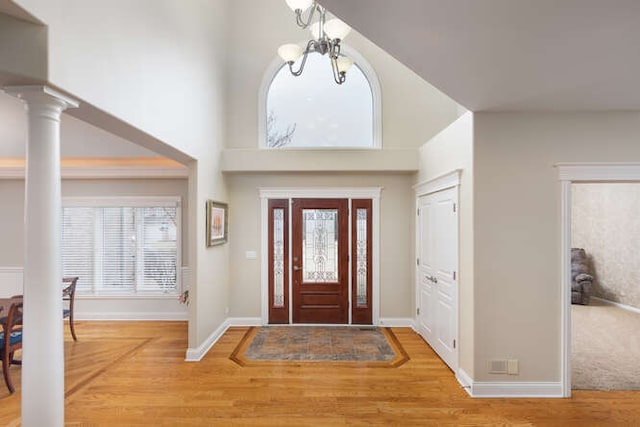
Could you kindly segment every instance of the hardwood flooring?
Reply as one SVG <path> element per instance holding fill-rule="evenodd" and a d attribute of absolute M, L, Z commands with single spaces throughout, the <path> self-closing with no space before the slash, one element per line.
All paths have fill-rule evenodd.
<path fill-rule="evenodd" d="M 70 426 L 134 426 L 141 425 L 176 426 L 251 426 L 420 425 L 561 425 L 640 425 L 640 392 L 602 392 L 576 391 L 572 399 L 471 399 L 459 385 L 451 372 L 411 329 L 393 328 L 394 333 L 412 359 L 399 367 L 386 369 L 334 365 L 330 362 L 320 362 L 306 365 L 243 367 L 228 359 L 248 328 L 230 328 L 199 364 L 183 362 L 186 346 L 186 324 L 182 322 L 77 322 L 78 342 L 74 343 L 65 327 L 66 381 L 66 424 Z M 17 386 L 17 393 L 9 397 L 5 387 L 0 388 L 0 425 L 19 425 L 20 409 L 20 368 L 12 367 L 12 375 Z"/>

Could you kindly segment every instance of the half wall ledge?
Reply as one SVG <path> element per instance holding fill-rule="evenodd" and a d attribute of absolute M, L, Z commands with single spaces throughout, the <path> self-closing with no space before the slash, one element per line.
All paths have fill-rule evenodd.
<path fill-rule="evenodd" d="M 228 173 L 259 172 L 382 172 L 413 173 L 418 171 L 419 165 L 418 149 L 413 149 L 361 150 L 310 149 L 288 150 L 248 149 L 231 149 L 223 150 L 221 163 L 223 172 Z"/>

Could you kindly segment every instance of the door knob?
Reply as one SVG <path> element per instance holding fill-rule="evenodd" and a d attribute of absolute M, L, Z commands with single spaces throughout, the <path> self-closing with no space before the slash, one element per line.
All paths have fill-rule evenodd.
<path fill-rule="evenodd" d="M 301 270 L 301 267 L 297 266 L 294 265 L 293 268 L 294 271 L 298 271 Z"/>

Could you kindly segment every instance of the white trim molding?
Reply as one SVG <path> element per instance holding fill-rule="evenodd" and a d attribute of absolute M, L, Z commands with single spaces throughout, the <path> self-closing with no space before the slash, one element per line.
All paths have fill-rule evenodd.
<path fill-rule="evenodd" d="M 624 163 L 557 163 L 558 175 L 559 180 L 576 182 L 581 181 L 640 181 L 640 163 L 622 162 Z"/>
<path fill-rule="evenodd" d="M 455 376 L 457 380 L 463 389 L 472 397 L 473 397 L 471 394 L 471 390 L 473 382 L 472 378 L 461 368 L 459 368 Z"/>
<path fill-rule="evenodd" d="M 591 299 L 598 301 L 605 305 L 614 306 L 621 309 L 640 314 L 640 308 L 638 308 L 624 304 L 613 301 L 607 300 L 600 298 L 592 296 L 591 295 Z"/>
<path fill-rule="evenodd" d="M 415 323 L 414 319 L 410 318 L 379 318 L 379 326 L 384 327 L 404 327 L 411 328 L 415 331 Z"/>
<path fill-rule="evenodd" d="M 186 354 L 185 361 L 190 362 L 199 362 L 208 352 L 213 346 L 224 334 L 230 326 L 229 319 L 225 319 L 220 326 L 216 329 L 196 348 L 187 348 Z"/>
<path fill-rule="evenodd" d="M 561 224 L 560 243 L 560 272 L 562 290 L 561 295 L 561 380 L 561 396 L 566 397 L 571 397 L 571 254 L 571 214 L 572 194 L 571 187 L 573 182 L 640 182 L 640 163 L 624 162 L 614 163 L 592 162 L 590 163 L 558 163 L 554 166 L 558 169 L 558 179 L 560 183 L 560 220 Z"/>
<path fill-rule="evenodd" d="M 563 398 L 563 390 L 561 382 L 518 382 L 496 381 L 481 381 L 475 382 L 461 367 L 456 374 L 456 378 L 464 390 L 473 398 Z"/>
<path fill-rule="evenodd" d="M 187 178 L 189 172 L 187 167 L 161 167 L 155 166 L 151 167 L 147 166 L 103 166 L 97 165 L 90 167 L 77 167 L 61 166 L 61 178 L 64 179 L 162 179 L 178 179 Z M 21 166 L 2 166 L 0 169 L 0 179 L 24 179 L 25 175 L 25 169 Z"/>
<path fill-rule="evenodd" d="M 561 382 L 472 382 L 467 390 L 470 395 L 475 398 L 563 398 L 563 393 Z"/>
<path fill-rule="evenodd" d="M 380 211 L 380 198 L 383 187 L 337 187 L 311 188 L 295 187 L 291 188 L 281 187 L 264 187 L 258 189 L 261 205 L 261 322 L 262 326 L 268 324 L 268 212 L 268 199 L 275 199 L 314 198 L 372 199 L 372 320 L 374 325 L 379 325 L 380 321 Z M 290 303 L 290 319 L 292 307 Z M 292 238 L 291 231 L 288 238 Z"/>
<path fill-rule="evenodd" d="M 449 188 L 457 186 L 460 184 L 460 176 L 463 169 L 457 169 L 455 170 L 430 180 L 421 182 L 416 184 L 412 187 L 418 196 L 437 192 Z"/>
<path fill-rule="evenodd" d="M 432 179 L 421 182 L 411 187 L 415 190 L 414 208 L 416 213 L 414 225 L 414 254 L 416 262 L 420 256 L 420 247 L 422 238 L 419 215 L 420 211 L 420 199 L 429 195 L 446 190 L 453 192 L 455 223 L 455 231 L 450 237 L 456 242 L 455 253 L 455 271 L 459 273 L 460 245 L 460 219 L 459 215 L 460 209 L 455 210 L 455 206 L 459 206 L 460 180 L 462 169 L 455 169 L 449 172 Z M 459 274 L 453 280 L 455 292 L 452 296 L 452 303 L 455 307 L 455 315 L 451 326 L 455 333 L 453 340 L 458 342 L 458 347 L 454 346 L 454 355 L 450 361 L 446 362 L 454 373 L 459 369 L 460 348 L 459 317 L 460 308 L 459 297 L 460 282 Z M 428 343 L 428 337 L 423 332 L 418 314 L 418 310 L 421 299 L 420 293 L 421 289 L 421 267 L 417 262 L 414 266 L 414 289 L 415 301 L 414 312 L 416 313 L 414 330 L 431 346 L 436 343 Z"/>
<path fill-rule="evenodd" d="M 344 187 L 308 188 L 284 188 L 262 187 L 258 188 L 261 199 L 275 199 L 298 198 L 365 198 L 378 199 L 380 198 L 383 187 Z"/>
<path fill-rule="evenodd" d="M 261 317 L 231 317 L 227 319 L 230 327 L 242 327 L 261 326 Z"/>
<path fill-rule="evenodd" d="M 187 348 L 185 361 L 190 362 L 199 362 L 226 332 L 231 327 L 237 327 L 261 326 L 261 319 L 257 317 L 232 317 L 224 320 L 220 326 L 215 330 L 196 348 Z"/>

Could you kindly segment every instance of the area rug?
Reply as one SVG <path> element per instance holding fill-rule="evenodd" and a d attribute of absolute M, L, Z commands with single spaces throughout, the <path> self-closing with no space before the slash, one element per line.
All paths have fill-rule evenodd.
<path fill-rule="evenodd" d="M 231 359 L 243 366 L 252 366 L 279 363 L 295 364 L 321 362 L 342 363 L 361 366 L 382 367 L 397 367 L 410 359 L 391 330 L 387 328 L 347 326 L 326 327 L 322 326 L 267 326 L 250 328 L 232 354 Z"/>
<path fill-rule="evenodd" d="M 588 306 L 572 305 L 572 344 L 571 355 L 572 377 L 572 389 L 591 390 L 640 390 L 640 314 L 607 304 L 593 298 Z"/>

